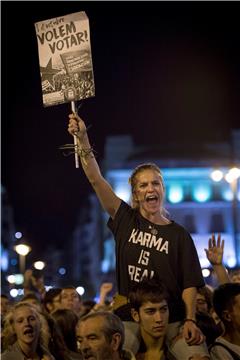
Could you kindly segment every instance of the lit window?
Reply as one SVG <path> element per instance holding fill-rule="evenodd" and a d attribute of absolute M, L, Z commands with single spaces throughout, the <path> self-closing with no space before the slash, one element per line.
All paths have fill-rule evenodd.
<path fill-rule="evenodd" d="M 225 189 L 222 194 L 224 200 L 228 201 L 232 201 L 233 199 L 233 194 L 231 190 L 229 189 Z"/>
<path fill-rule="evenodd" d="M 174 203 L 178 203 L 182 201 L 183 201 L 184 194 L 183 193 L 183 189 L 180 185 L 176 184 L 173 184 L 169 186 L 168 198 L 169 202 Z"/>
<path fill-rule="evenodd" d="M 195 185 L 193 191 L 193 196 L 195 201 L 200 202 L 205 202 L 209 200 L 211 196 L 211 192 L 210 185 L 208 184 L 198 184 L 200 185 Z"/>
<path fill-rule="evenodd" d="M 193 215 L 191 214 L 187 214 L 186 216 L 185 214 L 184 221 L 184 227 L 189 231 L 187 232 L 194 233 L 196 232 L 195 219 Z"/>
<path fill-rule="evenodd" d="M 213 215 L 212 213 L 211 220 L 210 228 L 209 232 L 212 233 L 218 232 L 219 233 L 224 232 L 225 230 L 223 218 L 223 215 L 220 213 L 214 213 Z"/>

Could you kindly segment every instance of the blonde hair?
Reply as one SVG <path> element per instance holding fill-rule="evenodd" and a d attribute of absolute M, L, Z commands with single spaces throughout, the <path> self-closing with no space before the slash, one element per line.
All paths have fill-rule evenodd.
<path fill-rule="evenodd" d="M 37 310 L 35 306 L 27 302 L 19 302 L 12 307 L 7 314 L 4 320 L 4 327 L 2 333 L 2 351 L 5 351 L 8 347 L 12 345 L 17 341 L 17 337 L 13 327 L 14 319 L 14 312 L 18 309 L 24 306 L 27 307 L 33 311 L 40 324 L 40 335 L 38 343 L 42 345 L 44 342 L 43 338 L 44 338 L 41 325 L 42 323 L 40 315 Z"/>
<path fill-rule="evenodd" d="M 132 195 L 131 200 L 132 207 L 136 209 L 139 206 L 137 201 L 134 200 L 134 196 L 135 189 L 137 182 L 137 176 L 142 172 L 146 170 L 151 170 L 157 172 L 160 178 L 162 186 L 165 194 L 165 187 L 163 177 L 160 169 L 156 164 L 149 162 L 151 163 L 144 163 L 137 166 L 133 171 L 128 181 L 131 187 L 131 191 Z M 167 216 L 168 214 L 167 210 L 163 207 L 161 209 L 163 215 Z"/>

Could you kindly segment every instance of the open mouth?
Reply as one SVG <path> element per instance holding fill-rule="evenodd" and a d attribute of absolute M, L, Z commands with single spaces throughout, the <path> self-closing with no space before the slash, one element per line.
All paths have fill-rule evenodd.
<path fill-rule="evenodd" d="M 33 328 L 28 327 L 30 328 L 25 329 L 23 333 L 25 335 L 33 335 L 34 331 L 33 332 Z"/>
<path fill-rule="evenodd" d="M 87 359 L 85 360 L 89 359 L 94 358 L 92 354 L 83 354 L 84 358 L 84 360 Z"/>
<path fill-rule="evenodd" d="M 158 198 L 156 195 L 148 195 L 146 198 L 147 203 L 153 203 L 157 202 Z"/>

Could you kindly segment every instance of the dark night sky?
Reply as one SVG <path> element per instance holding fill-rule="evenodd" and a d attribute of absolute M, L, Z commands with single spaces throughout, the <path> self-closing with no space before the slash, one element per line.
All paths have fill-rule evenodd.
<path fill-rule="evenodd" d="M 96 93 L 95 98 L 85 100 L 81 113 L 87 123 L 92 125 L 89 135 L 98 153 L 99 161 L 103 156 L 103 148 L 106 136 L 116 134 L 131 134 L 137 144 L 158 143 L 163 145 L 169 141 L 184 143 L 189 147 L 190 142 L 200 144 L 205 141 L 222 141 L 229 140 L 230 128 L 239 127 L 240 101 L 240 55 L 239 44 L 240 34 L 239 19 L 240 3 L 235 1 L 173 2 L 82 2 L 78 1 L 28 2 L 1 2 L 2 14 L 2 181 L 7 190 L 9 201 L 13 207 L 15 224 L 18 230 L 23 232 L 34 248 L 36 256 L 50 243 L 61 245 L 70 239 L 80 207 L 86 200 L 90 187 L 81 170 L 75 170 L 74 158 L 64 158 L 58 149 L 60 145 L 73 141 L 66 131 L 70 104 L 65 104 L 43 109 L 37 47 L 34 22 L 85 10 L 89 18 Z"/>

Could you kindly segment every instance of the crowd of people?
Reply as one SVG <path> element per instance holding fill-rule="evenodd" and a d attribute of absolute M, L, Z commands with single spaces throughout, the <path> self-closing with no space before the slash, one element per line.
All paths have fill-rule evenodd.
<path fill-rule="evenodd" d="M 143 278 L 140 282 L 136 282 L 129 293 L 127 305 L 122 306 L 117 294 L 109 303 L 109 295 L 113 287 L 113 283 L 103 283 L 100 288 L 99 299 L 98 303 L 92 299 L 84 300 L 73 286 L 43 290 L 43 277 L 36 280 L 31 270 L 25 272 L 24 295 L 19 301 L 11 302 L 7 295 L 1 294 L 1 322 L 2 326 L 1 345 L 1 359 L 6 360 L 24 360 L 29 359 L 54 360 L 75 360 L 79 359 L 112 360 L 126 359 L 131 360 L 203 359 L 207 358 L 205 352 L 196 354 L 194 345 L 189 344 L 191 355 L 186 354 L 185 347 L 186 342 L 181 332 L 172 339 L 171 334 L 173 330 L 170 321 L 169 295 L 164 284 L 156 278 Z M 223 264 L 223 250 L 221 238 L 216 241 L 214 235 L 209 241 L 207 256 L 214 269 L 221 268 L 217 276 L 220 285 L 214 289 L 207 285 L 197 289 L 196 304 L 196 325 L 200 330 L 208 352 L 208 359 L 217 360 L 240 359 L 240 282 L 235 271 L 230 277 Z M 174 350 L 179 356 L 174 356 Z M 128 313 L 129 307 L 131 318 Z"/>
<path fill-rule="evenodd" d="M 101 286 L 99 304 L 91 300 L 83 301 L 75 288 L 71 286 L 61 289 L 51 289 L 46 293 L 41 278 L 36 279 L 35 286 L 39 289 L 38 296 L 32 293 L 28 281 L 34 275 L 29 271 L 25 284 L 25 293 L 22 300 L 11 308 L 3 318 L 2 345 L 2 360 L 19 359 L 55 359 L 59 360 L 78 359 L 113 360 L 127 359 L 146 360 L 217 360 L 240 359 L 240 283 L 232 280 L 223 264 L 224 242 L 219 234 L 217 239 L 213 233 L 205 250 L 207 258 L 212 265 L 220 284 L 216 289 L 212 289 L 205 284 L 193 239 L 186 229 L 171 219 L 164 207 L 165 186 L 161 172 L 157 165 L 152 163 L 141 164 L 134 169 L 129 180 L 132 192 L 132 204 L 128 204 L 118 197 L 102 175 L 89 140 L 85 123 L 76 113 L 69 115 L 68 132 L 77 138 L 76 150 L 80 158 L 83 169 L 103 208 L 109 215 L 108 226 L 114 236 L 116 244 L 116 278 L 117 292 L 110 303 L 106 301 L 106 296 L 112 289 L 113 284 L 105 283 Z"/>

